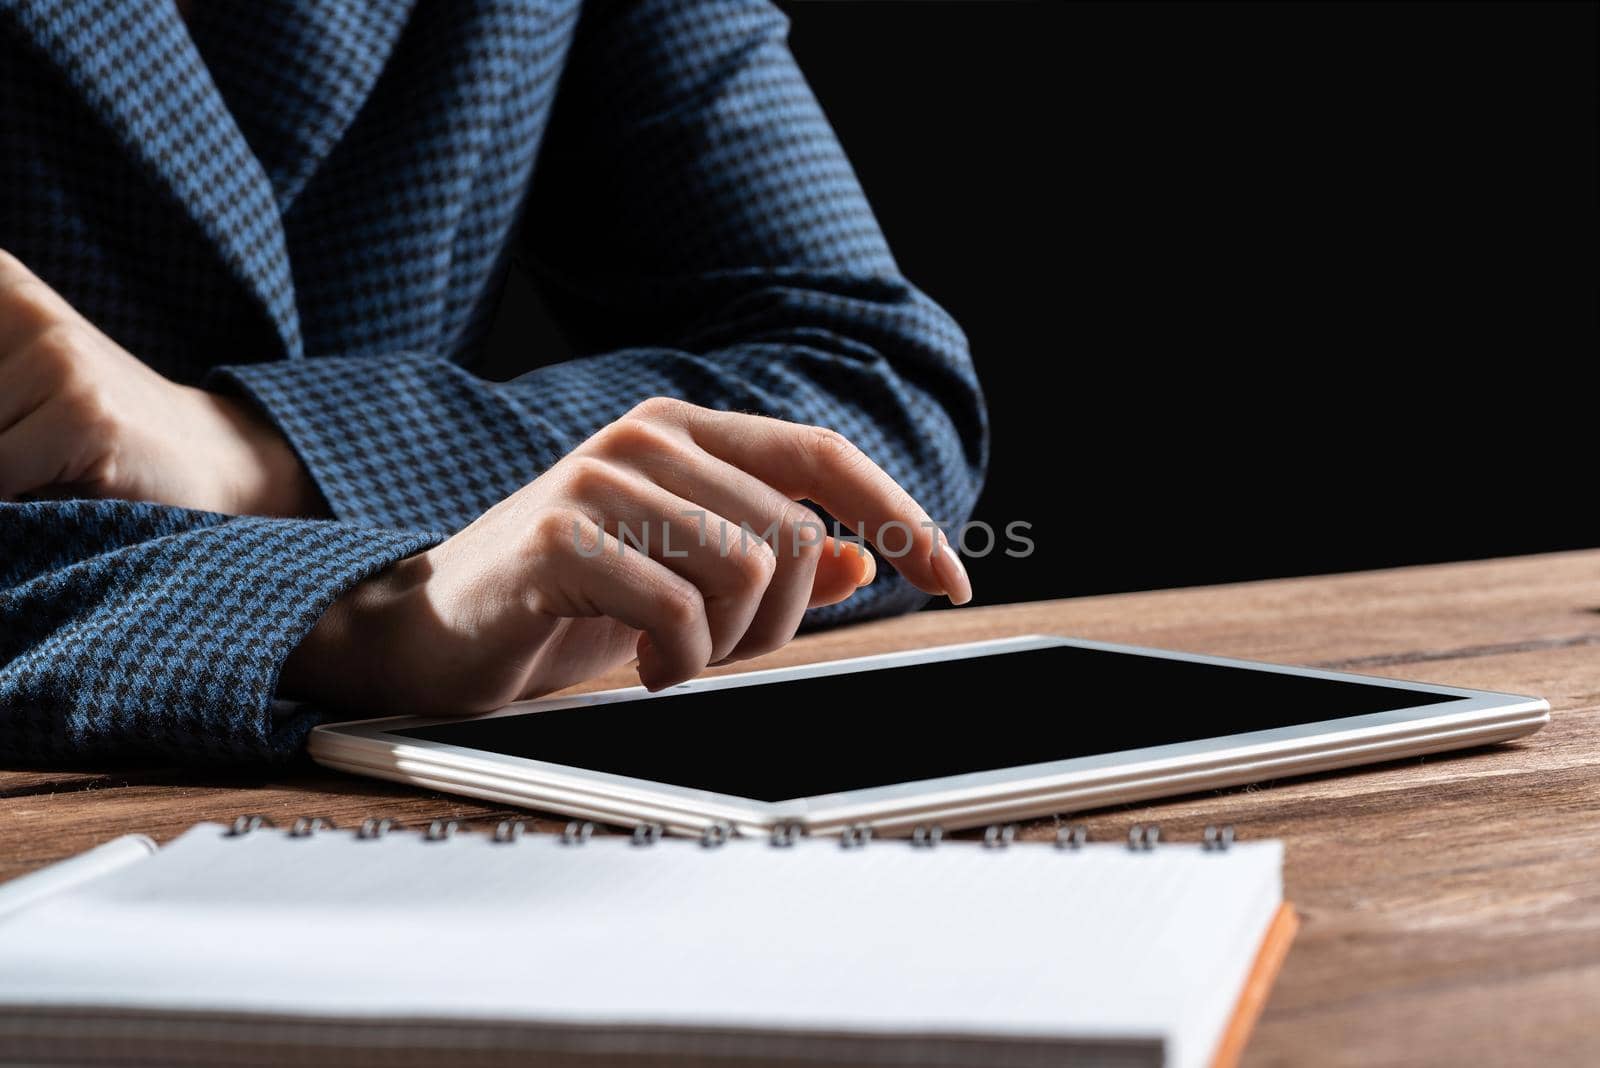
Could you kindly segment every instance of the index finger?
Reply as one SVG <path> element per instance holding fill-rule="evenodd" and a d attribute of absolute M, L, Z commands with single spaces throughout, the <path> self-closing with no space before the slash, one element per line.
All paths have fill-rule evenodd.
<path fill-rule="evenodd" d="M 958 604 L 970 599 L 970 585 L 963 567 L 935 522 L 901 485 L 849 440 L 832 430 L 765 417 L 686 407 L 684 419 L 690 435 L 704 450 L 746 471 L 793 499 L 812 499 L 852 531 L 871 543 L 892 566 L 923 592 L 948 595 Z"/>

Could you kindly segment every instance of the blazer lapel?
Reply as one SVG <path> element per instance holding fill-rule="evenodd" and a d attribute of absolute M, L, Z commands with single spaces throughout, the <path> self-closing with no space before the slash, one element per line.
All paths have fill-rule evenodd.
<path fill-rule="evenodd" d="M 0 0 L 0 11 L 10 10 L 18 23 L 161 188 L 170 194 L 207 236 L 231 274 L 243 285 L 277 330 L 286 357 L 301 356 L 301 340 L 283 228 L 267 176 L 229 112 L 171 0 Z"/>
<path fill-rule="evenodd" d="M 373 88 L 411 14 L 415 0 L 319 0 L 314 4 L 287 0 L 199 0 L 190 19 L 190 31 L 231 112 L 271 182 L 280 215 L 287 215 L 292 203 L 345 132 Z"/>

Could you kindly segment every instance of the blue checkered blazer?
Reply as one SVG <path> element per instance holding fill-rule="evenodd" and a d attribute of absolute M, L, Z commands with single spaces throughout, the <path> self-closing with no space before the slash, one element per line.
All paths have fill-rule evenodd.
<path fill-rule="evenodd" d="M 169 0 L 0 0 L 0 242 L 125 347 L 171 378 L 237 393 L 259 405 L 299 452 L 336 519 L 311 521 L 232 517 L 127 501 L 0 502 L 0 758 L 15 763 L 115 756 L 212 762 L 280 757 L 299 748 L 316 712 L 285 712 L 273 699 L 281 663 L 326 607 L 354 582 L 434 543 L 539 474 L 593 431 L 653 394 L 835 427 L 863 447 L 942 521 L 964 521 L 979 489 L 987 448 L 985 412 L 961 330 L 899 274 L 849 165 L 786 48 L 784 18 L 761 0 L 317 0 L 200 0 L 186 26 Z M 527 351 L 525 374 L 500 383 L 473 373 L 511 256 L 524 262 L 577 358 L 558 363 Z M 875 586 L 809 623 L 908 610 L 920 597 L 885 569 Z"/>

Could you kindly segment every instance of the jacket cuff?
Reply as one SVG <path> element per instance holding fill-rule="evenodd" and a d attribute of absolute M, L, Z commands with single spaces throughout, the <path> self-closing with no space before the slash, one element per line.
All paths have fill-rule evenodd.
<path fill-rule="evenodd" d="M 235 670 L 250 680 L 250 721 L 245 731 L 233 732 L 226 723 L 199 725 L 201 737 L 231 738 L 239 743 L 229 755 L 248 760 L 283 760 L 300 752 L 310 731 L 322 718 L 322 710 L 303 704 L 287 705 L 275 699 L 284 662 L 338 598 L 365 579 L 410 556 L 426 550 L 446 540 L 443 533 L 386 530 L 332 523 L 298 521 L 299 529 L 287 533 L 286 573 L 244 610 L 268 633 L 239 649 Z M 220 619 L 211 624 L 222 634 L 227 621 Z M 227 718 L 228 708 L 212 710 Z M 270 524 L 273 520 L 245 520 Z"/>
<path fill-rule="evenodd" d="M 321 357 L 219 367 L 207 375 L 207 387 L 240 393 L 255 403 L 289 440 L 338 520 L 387 527 L 457 530 L 560 459 L 556 436 L 546 424 L 508 400 L 489 384 L 447 360 L 414 352 L 366 357 Z"/>
<path fill-rule="evenodd" d="M 322 521 L 226 517 L 187 512 L 190 525 L 62 571 L 49 571 L 4 592 L 12 620 L 40 620 L 41 634 L 0 671 L 0 752 L 29 764 L 68 759 L 150 757 L 187 763 L 217 764 L 285 759 L 299 750 L 318 716 L 307 707 L 284 716 L 272 707 L 283 663 L 333 603 L 359 581 L 442 540 L 440 534 L 388 531 Z M 70 627 L 48 626 L 66 587 L 76 580 L 85 586 Z M 68 502 L 83 510 L 98 502 Z"/>

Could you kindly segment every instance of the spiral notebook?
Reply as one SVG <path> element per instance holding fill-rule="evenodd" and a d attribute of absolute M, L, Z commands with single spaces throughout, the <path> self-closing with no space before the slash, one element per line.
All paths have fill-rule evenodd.
<path fill-rule="evenodd" d="M 135 1064 L 666 1064 L 1212 1065 L 1232 1062 L 1292 936 L 1294 917 L 1282 900 L 1278 842 L 1128 843 L 1022 843 L 992 831 L 986 841 L 830 839 L 671 839 L 649 835 L 520 835 L 505 825 L 497 833 L 389 832 L 370 822 L 360 832 L 200 824 L 159 850 L 146 838 L 125 838 L 0 888 L 0 1060 Z"/>

